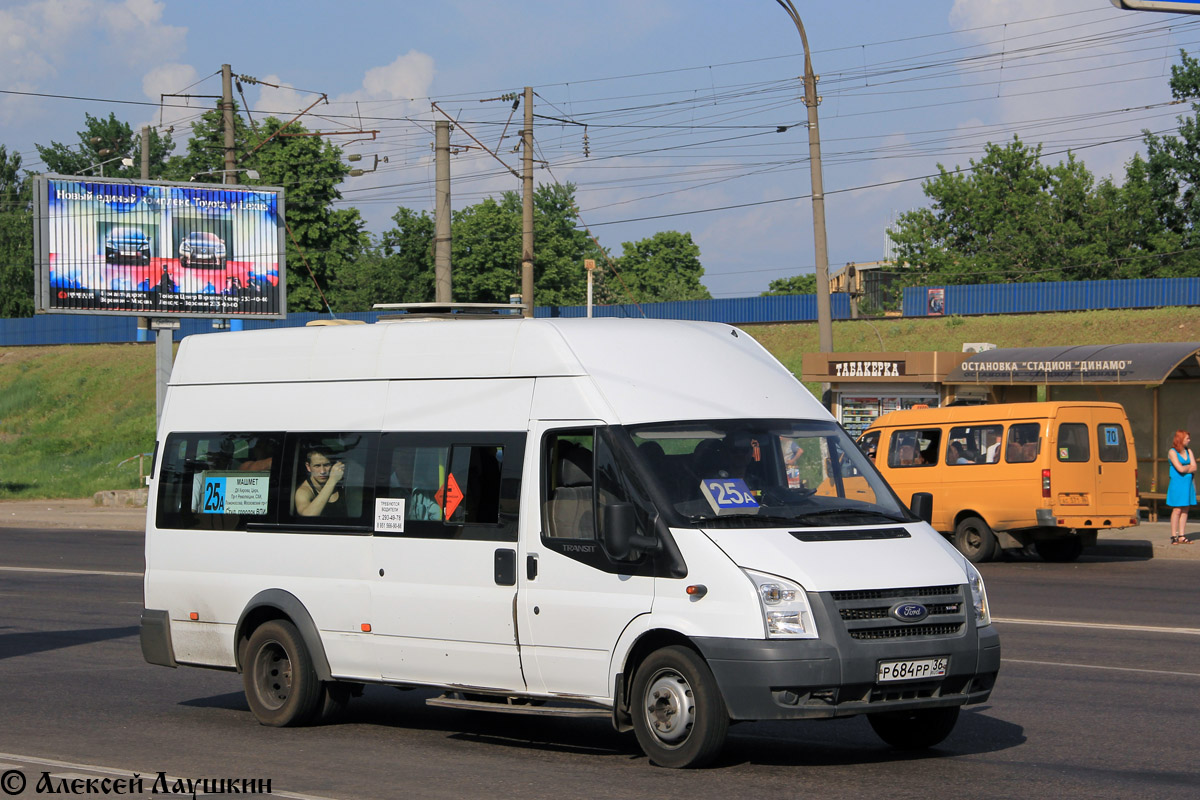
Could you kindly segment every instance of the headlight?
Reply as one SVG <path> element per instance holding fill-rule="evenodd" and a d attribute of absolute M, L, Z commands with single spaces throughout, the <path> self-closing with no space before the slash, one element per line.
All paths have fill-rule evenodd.
<path fill-rule="evenodd" d="M 746 574 L 755 584 L 767 632 L 768 638 L 818 638 L 811 609 L 804 589 L 799 585 L 776 576 L 745 570 Z"/>
<path fill-rule="evenodd" d="M 990 611 L 983 579 L 979 571 L 968 561 L 964 561 L 967 569 L 968 579 L 975 616 L 976 628 L 991 625 Z"/>

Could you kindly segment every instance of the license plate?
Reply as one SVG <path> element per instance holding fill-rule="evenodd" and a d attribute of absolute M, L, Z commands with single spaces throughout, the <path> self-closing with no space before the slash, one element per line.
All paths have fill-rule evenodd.
<path fill-rule="evenodd" d="M 948 663 L 948 657 L 937 657 L 935 658 L 880 662 L 878 667 L 877 682 L 884 682 L 938 678 L 945 676 Z"/>

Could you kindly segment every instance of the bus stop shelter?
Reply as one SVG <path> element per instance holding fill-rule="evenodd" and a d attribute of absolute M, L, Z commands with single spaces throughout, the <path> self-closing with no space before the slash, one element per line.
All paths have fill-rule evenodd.
<path fill-rule="evenodd" d="M 1044 387 L 1045 400 L 1096 400 L 1120 403 L 1124 407 L 1132 428 L 1139 467 L 1138 488 L 1144 499 L 1163 499 L 1168 479 L 1166 453 L 1178 428 L 1200 437 L 1200 342 L 1186 342 L 995 349 L 971 355 L 946 375 L 946 385 L 986 387 L 990 402 L 1017 402 L 1038 400 L 1039 387 Z"/>

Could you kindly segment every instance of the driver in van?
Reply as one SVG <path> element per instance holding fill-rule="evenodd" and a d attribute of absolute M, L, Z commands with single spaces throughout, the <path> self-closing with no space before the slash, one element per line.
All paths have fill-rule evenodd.
<path fill-rule="evenodd" d="M 345 465 L 342 461 L 333 462 L 326 451 L 320 448 L 312 448 L 306 455 L 306 468 L 308 476 L 297 489 L 294 496 L 296 511 L 302 516 L 340 515 L 345 513 L 345 501 L 344 490 L 338 488 L 345 475 Z"/>

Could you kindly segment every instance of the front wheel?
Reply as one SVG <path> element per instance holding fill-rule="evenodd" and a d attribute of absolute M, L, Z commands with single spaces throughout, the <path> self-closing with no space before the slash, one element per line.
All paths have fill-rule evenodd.
<path fill-rule="evenodd" d="M 897 749 L 908 750 L 925 749 L 939 744 L 951 733 L 957 721 L 960 709 L 955 706 L 949 707 L 875 713 L 868 715 L 869 723 L 877 735 L 886 743 Z"/>
<path fill-rule="evenodd" d="M 976 516 L 969 516 L 961 520 L 956 527 L 953 542 L 956 548 L 961 552 L 973 563 L 982 563 L 991 560 L 995 554 L 997 543 L 993 532 L 984 520 Z"/>
<path fill-rule="evenodd" d="M 310 722 L 324 703 L 321 683 L 316 674 L 312 660 L 296 628 L 287 620 L 271 620 L 258 627 L 251 636 L 246 646 L 246 656 L 243 666 L 243 682 L 248 704 L 260 724 L 278 727 L 302 725 Z"/>
<path fill-rule="evenodd" d="M 634 678 L 631 697 L 631 713 L 634 730 L 640 746 L 654 764 L 669 768 L 699 767 L 711 761 L 723 746 L 729 723 L 723 699 L 710 669 L 698 654 L 686 647 L 670 646 L 654 652 L 639 667 Z"/>

